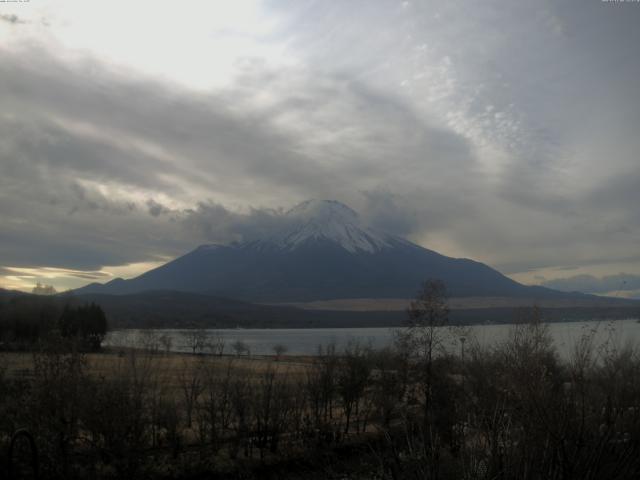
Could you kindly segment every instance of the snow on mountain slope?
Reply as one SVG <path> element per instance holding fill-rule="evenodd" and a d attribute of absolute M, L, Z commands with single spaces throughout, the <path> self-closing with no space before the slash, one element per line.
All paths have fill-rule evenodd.
<path fill-rule="evenodd" d="M 251 245 L 258 248 L 264 248 L 272 246 L 285 250 L 293 250 L 311 241 L 326 241 L 335 243 L 351 253 L 355 253 L 359 251 L 372 253 L 392 246 L 392 237 L 365 227 L 361 224 L 358 214 L 353 210 L 340 202 L 328 200 L 309 200 L 299 204 L 287 212 L 285 222 L 286 227 L 267 238 L 256 242 L 252 242 Z"/>

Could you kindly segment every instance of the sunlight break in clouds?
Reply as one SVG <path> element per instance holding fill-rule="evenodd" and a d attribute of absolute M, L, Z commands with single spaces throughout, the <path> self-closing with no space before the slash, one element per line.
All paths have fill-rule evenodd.
<path fill-rule="evenodd" d="M 47 267 L 39 268 L 9 267 L 4 267 L 5 275 L 2 277 L 6 283 L 3 288 L 29 291 L 38 282 L 46 284 L 55 281 L 58 290 L 62 291 L 79 287 L 91 282 L 107 282 L 116 278 L 127 278 L 160 266 L 168 260 L 155 262 L 144 262 L 114 267 L 107 267 L 97 271 L 77 270 Z"/>

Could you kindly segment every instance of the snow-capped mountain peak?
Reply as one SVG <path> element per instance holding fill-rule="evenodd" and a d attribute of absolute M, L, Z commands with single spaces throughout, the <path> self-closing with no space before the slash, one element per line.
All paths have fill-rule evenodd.
<path fill-rule="evenodd" d="M 372 253 L 390 246 L 390 236 L 375 231 L 362 225 L 357 213 L 347 206 L 339 202 L 331 200 L 308 200 L 297 205 L 287 212 L 285 217 L 284 226 L 280 231 L 260 243 L 275 246 L 282 249 L 293 250 L 312 241 L 329 241 L 337 244 L 346 250 L 353 253 L 360 251 Z"/>
<path fill-rule="evenodd" d="M 339 221 L 351 223 L 359 223 L 359 216 L 355 211 L 343 203 L 333 200 L 321 200 L 311 199 L 300 203 L 289 210 L 285 215 L 290 218 L 305 219 L 320 222 Z"/>

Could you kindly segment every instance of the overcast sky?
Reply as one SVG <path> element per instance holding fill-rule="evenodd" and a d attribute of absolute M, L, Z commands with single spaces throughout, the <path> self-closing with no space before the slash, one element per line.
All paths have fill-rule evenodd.
<path fill-rule="evenodd" d="M 33 1 L 0 4 L 0 287 L 29 289 L 38 280 L 62 289 L 119 276 L 130 277 L 205 243 L 224 243 L 261 234 L 281 211 L 307 198 L 337 199 L 359 211 L 367 223 L 445 254 L 480 260 L 525 283 L 555 282 L 554 286 L 640 295 L 640 2 L 564 1 L 267 1 Z"/>

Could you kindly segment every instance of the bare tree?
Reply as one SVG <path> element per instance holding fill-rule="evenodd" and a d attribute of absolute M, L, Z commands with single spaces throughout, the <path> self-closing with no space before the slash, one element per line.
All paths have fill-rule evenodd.
<path fill-rule="evenodd" d="M 376 352 L 372 352 L 372 366 L 375 371 L 375 376 L 372 376 L 373 398 L 374 405 L 380 418 L 381 427 L 385 430 L 389 428 L 393 417 L 402 407 L 406 389 L 406 364 L 400 356 L 390 349 L 384 349 Z"/>
<path fill-rule="evenodd" d="M 247 344 L 241 340 L 236 340 L 231 346 L 232 348 L 235 352 L 238 357 L 244 353 L 247 353 L 248 356 L 250 351 Z"/>
<path fill-rule="evenodd" d="M 200 329 L 191 329 L 185 331 L 182 333 L 184 341 L 186 346 L 189 347 L 194 355 L 202 353 L 206 345 L 207 339 L 207 331 Z"/>
<path fill-rule="evenodd" d="M 433 369 L 434 355 L 439 351 L 443 351 L 443 345 L 444 333 L 441 328 L 448 324 L 449 308 L 445 284 L 440 280 L 431 279 L 424 282 L 415 299 L 411 302 L 407 311 L 408 319 L 406 331 L 399 334 L 402 345 L 409 350 L 410 354 L 418 358 L 420 383 L 423 389 L 425 416 L 428 416 L 432 398 Z"/>
<path fill-rule="evenodd" d="M 226 341 L 224 337 L 221 333 L 216 331 L 210 338 L 210 340 L 207 345 L 209 350 L 215 355 L 222 356 L 224 352 L 226 345 Z"/>
<path fill-rule="evenodd" d="M 410 360 L 410 371 L 414 380 L 412 381 L 415 391 L 412 395 L 414 401 L 421 403 L 422 414 L 421 422 L 417 419 L 408 422 L 409 428 L 419 432 L 411 449 L 417 448 L 418 444 L 424 455 L 429 477 L 437 478 L 439 474 L 440 462 L 441 437 L 436 426 L 436 412 L 434 406 L 434 384 L 443 378 L 444 372 L 441 368 L 436 371 L 434 364 L 438 353 L 445 354 L 444 343 L 446 332 L 441 328 L 448 324 L 449 307 L 445 284 L 441 280 L 429 279 L 422 284 L 416 296 L 407 309 L 407 322 L 406 329 L 398 333 L 396 344 L 397 348 L 405 351 L 404 355 Z"/>
<path fill-rule="evenodd" d="M 290 393 L 290 385 L 286 373 L 282 374 L 269 366 L 254 387 L 252 396 L 253 402 L 253 422 L 256 445 L 259 449 L 261 460 L 264 455 L 267 446 L 273 454 L 277 451 L 281 436 L 285 429 L 293 406 Z"/>
<path fill-rule="evenodd" d="M 143 350 L 149 353 L 154 354 L 158 353 L 160 345 L 160 339 L 156 332 L 150 330 L 146 330 L 140 333 L 140 344 Z"/>
<path fill-rule="evenodd" d="M 322 444 L 332 442 L 339 430 L 339 426 L 333 414 L 335 398 L 337 394 L 337 373 L 339 360 L 334 343 L 325 347 L 319 346 L 317 354 L 314 358 L 313 368 L 308 369 L 306 373 L 306 381 L 304 387 L 310 417 L 307 422 L 307 434 L 308 440 L 315 439 L 317 443 Z"/>
<path fill-rule="evenodd" d="M 235 373 L 231 387 L 231 404 L 233 408 L 232 417 L 231 428 L 233 432 L 233 439 L 230 450 L 230 455 L 232 459 L 236 458 L 241 448 L 243 448 L 245 457 L 250 456 L 252 449 L 252 444 L 250 440 L 252 414 L 255 402 L 253 400 L 253 391 L 247 371 L 239 368 Z"/>
<path fill-rule="evenodd" d="M 35 384 L 31 397 L 32 422 L 41 436 L 45 439 L 45 454 L 51 462 L 49 473 L 65 477 L 69 474 L 69 463 L 70 451 L 80 432 L 80 424 L 79 420 L 84 396 L 83 388 L 86 384 L 86 358 L 71 341 L 54 335 L 43 342 L 33 356 Z"/>
<path fill-rule="evenodd" d="M 103 376 L 92 381 L 93 389 L 84 399 L 86 410 L 83 421 L 83 427 L 91 436 L 92 442 L 102 454 L 111 459 L 118 478 L 135 478 L 136 472 L 143 460 L 138 452 L 154 442 L 154 418 L 161 412 L 162 408 L 158 401 L 161 389 L 166 383 L 157 367 L 157 358 L 149 352 L 143 355 L 133 349 L 126 356 L 120 357 L 113 367 L 113 375 L 108 378 Z"/>
<path fill-rule="evenodd" d="M 345 351 L 338 372 L 337 384 L 343 407 L 345 419 L 344 433 L 348 435 L 352 419 L 355 415 L 356 423 L 359 426 L 359 418 L 361 405 L 371 374 L 370 349 L 362 347 L 358 342 L 350 342 Z"/>
<path fill-rule="evenodd" d="M 162 346 L 166 354 L 170 353 L 173 344 L 173 340 L 171 336 L 169 334 L 165 333 L 158 338 L 159 342 Z"/>
<path fill-rule="evenodd" d="M 282 344 L 277 344 L 273 346 L 273 350 L 276 355 L 276 361 L 279 361 L 282 355 L 283 355 L 288 351 L 288 347 L 286 345 Z"/>
<path fill-rule="evenodd" d="M 210 442 L 215 452 L 219 448 L 225 436 L 231 428 L 234 410 L 232 394 L 233 383 L 237 372 L 234 371 L 232 358 L 230 358 L 225 367 L 223 372 L 220 372 L 211 365 L 205 370 L 204 392 L 204 398 L 200 406 L 200 420 L 202 424 L 202 439 Z"/>
<path fill-rule="evenodd" d="M 179 373 L 179 381 L 181 390 L 183 395 L 187 424 L 190 429 L 192 425 L 193 413 L 197 406 L 198 401 L 204 390 L 204 364 L 200 361 L 192 362 L 190 358 L 186 357 L 183 362 L 182 367 Z"/>

